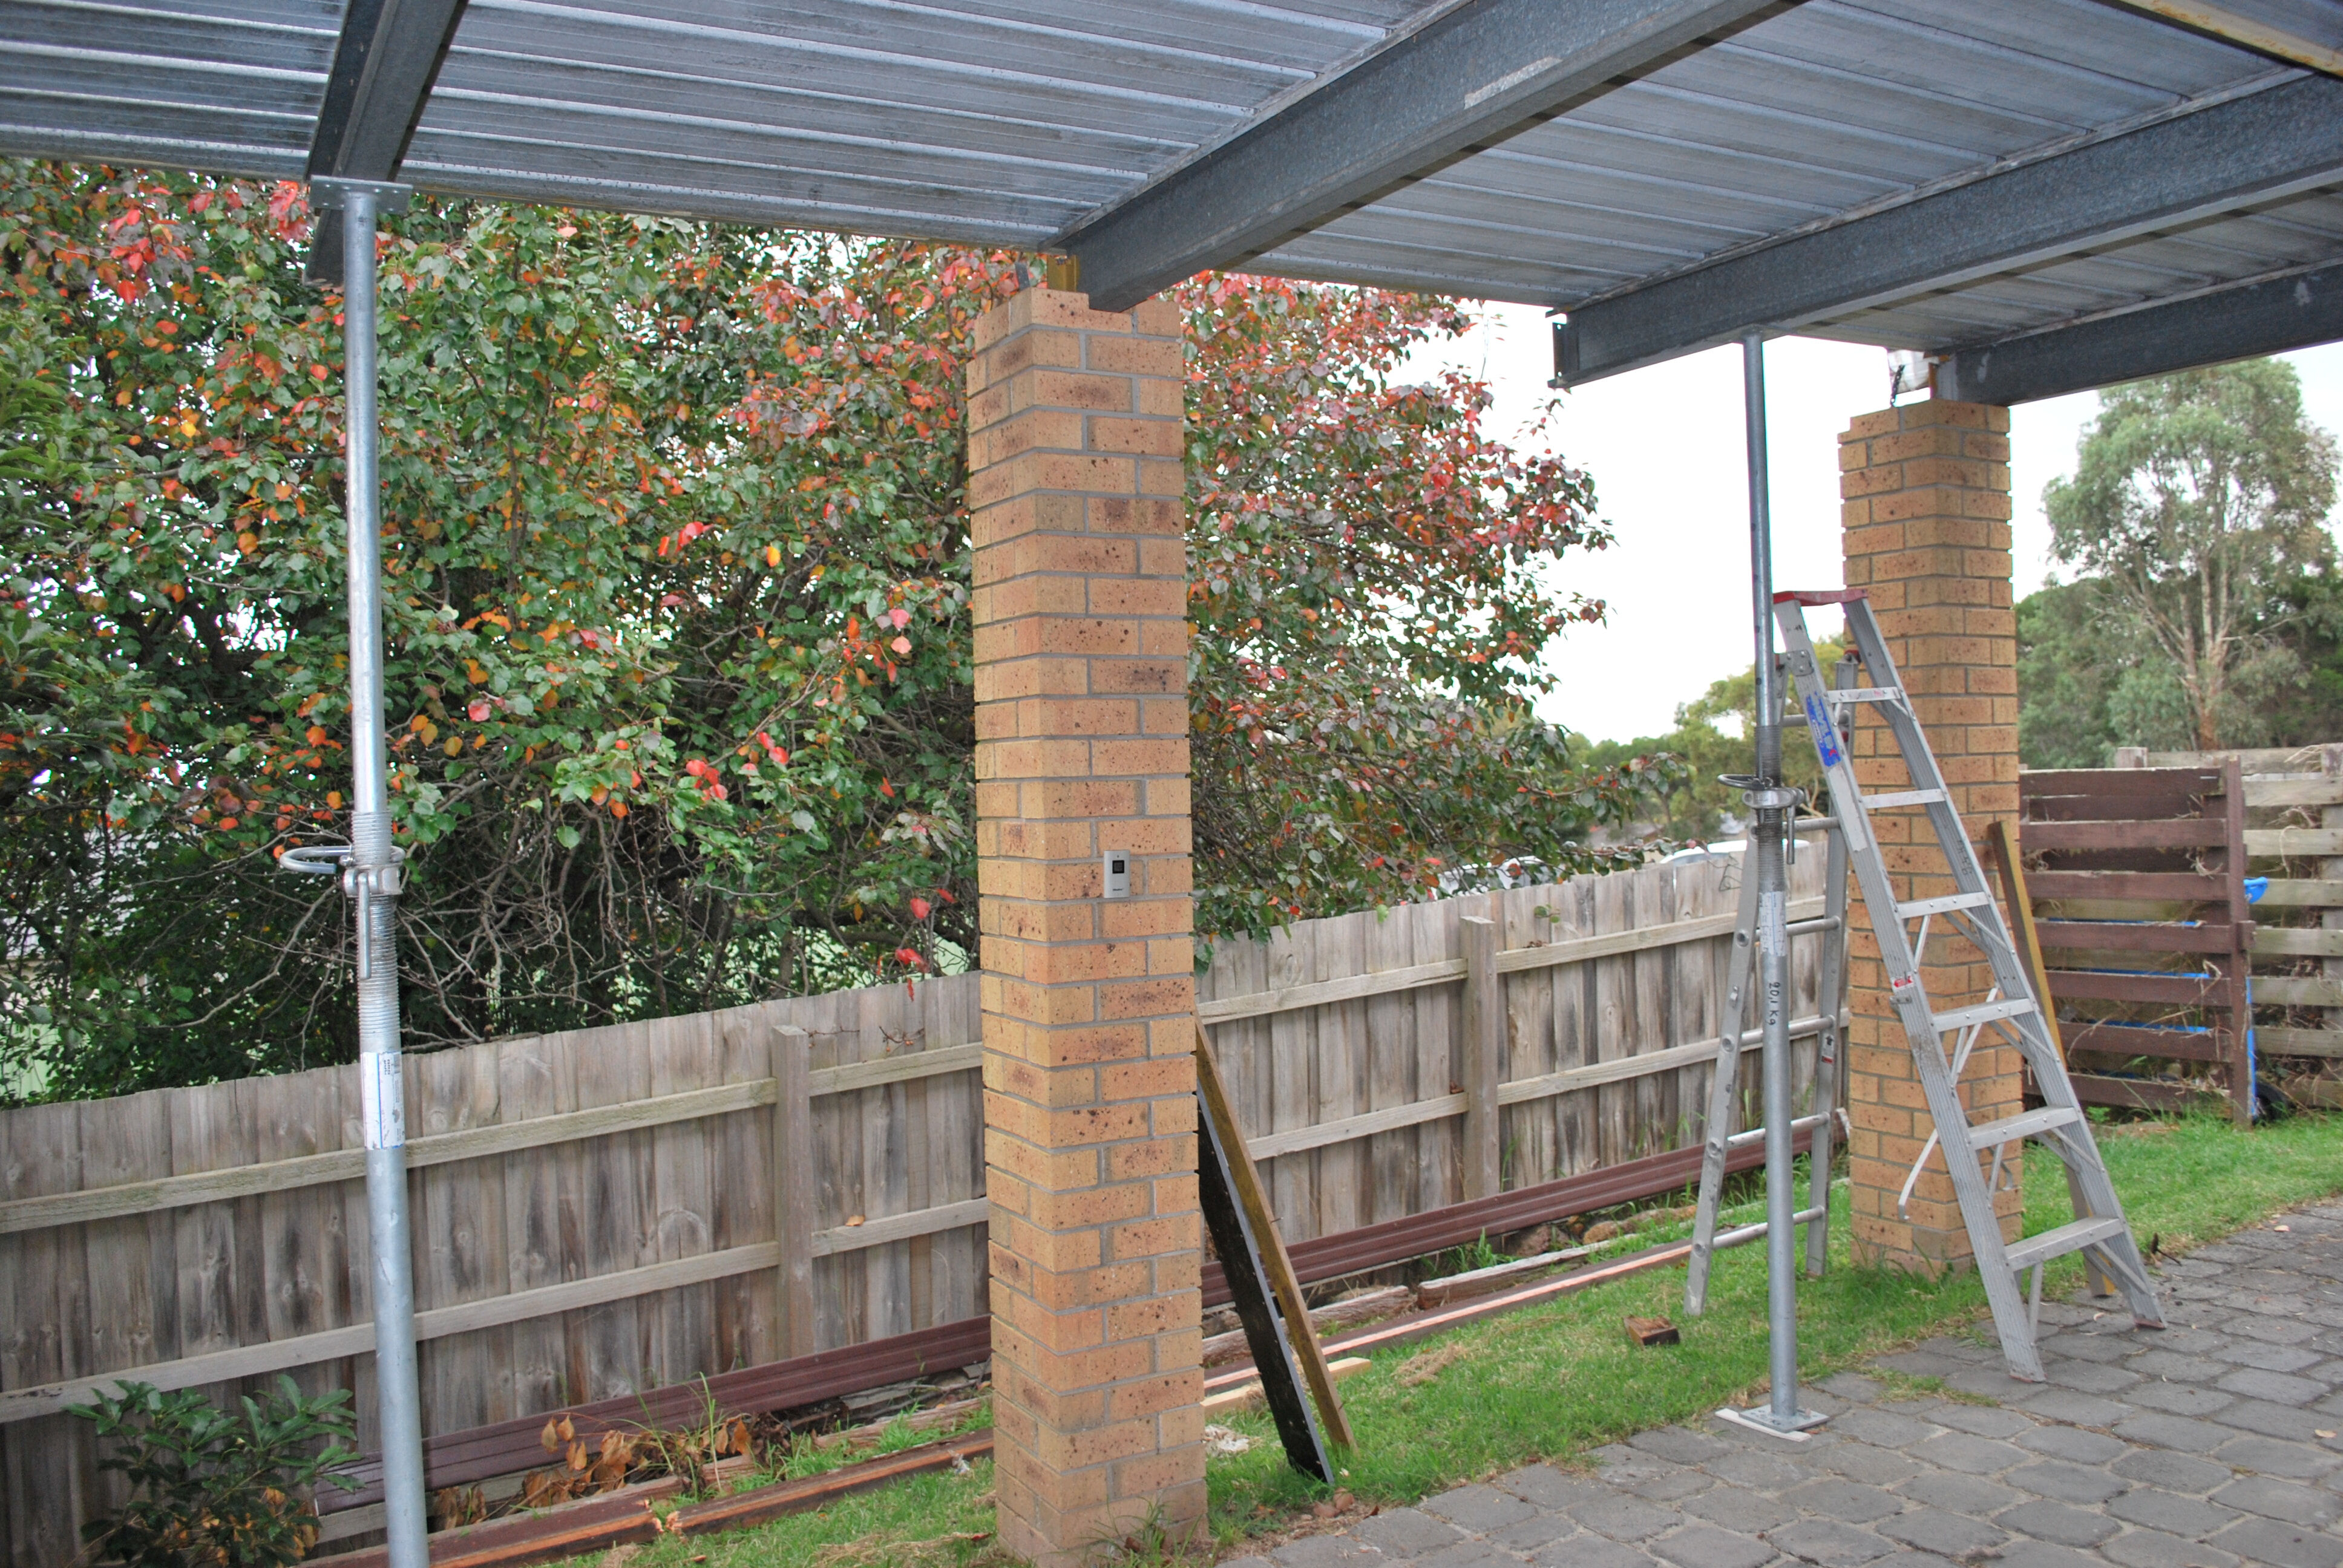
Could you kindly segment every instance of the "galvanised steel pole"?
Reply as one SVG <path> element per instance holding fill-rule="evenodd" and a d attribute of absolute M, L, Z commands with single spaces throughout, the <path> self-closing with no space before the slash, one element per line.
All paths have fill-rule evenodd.
<path fill-rule="evenodd" d="M 386 194 L 403 206 L 405 189 L 354 181 L 335 183 L 344 236 L 347 492 L 347 515 L 354 809 L 345 887 L 357 907 L 358 1022 L 371 1257 L 370 1273 L 389 1568 L 428 1568 L 403 1115 L 403 1081 L 395 922 L 403 853 L 393 846 L 387 799 L 377 455 L 376 238 L 377 211 Z"/>
<path fill-rule="evenodd" d="M 1795 1212 L 1793 1138 L 1793 1066 L 1788 1030 L 1785 835 L 1797 794 L 1782 785 L 1779 676 L 1775 664 L 1770 513 L 1762 335 L 1753 330 L 1743 337 L 1755 682 L 1755 779 L 1744 797 L 1753 814 L 1745 864 L 1756 879 L 1758 894 L 1758 978 L 1763 1007 L 1762 1060 L 1765 1147 L 1771 1394 L 1767 1410 L 1746 1415 L 1778 1432 L 1793 1432 L 1815 1423 L 1815 1418 L 1798 1408 L 1797 1387 Z"/>

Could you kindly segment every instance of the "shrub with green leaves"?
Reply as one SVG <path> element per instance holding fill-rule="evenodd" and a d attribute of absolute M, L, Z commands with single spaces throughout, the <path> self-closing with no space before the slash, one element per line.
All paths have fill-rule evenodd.
<path fill-rule="evenodd" d="M 99 1439 L 113 1445 L 100 1467 L 123 1473 L 133 1485 L 132 1498 L 122 1508 L 83 1526 L 90 1559 L 137 1568 L 277 1568 L 301 1561 L 318 1537 L 313 1489 L 321 1480 L 348 1491 L 357 1485 L 341 1469 L 357 1457 L 349 1392 L 344 1389 L 306 1399 L 291 1378 L 280 1375 L 278 1391 L 257 1401 L 245 1396 L 237 1411 L 224 1411 L 193 1390 L 166 1392 L 132 1381 L 70 1412 L 93 1421 Z"/>

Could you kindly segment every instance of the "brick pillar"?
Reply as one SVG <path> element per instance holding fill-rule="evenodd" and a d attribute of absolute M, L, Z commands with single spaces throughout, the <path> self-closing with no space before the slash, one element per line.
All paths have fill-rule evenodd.
<path fill-rule="evenodd" d="M 969 374 L 977 717 L 977 799 L 999 1518 L 1004 1544 L 1043 1564 L 1074 1563 L 1152 1511 L 1179 1533 L 1201 1524 L 1205 1509 L 1195 1081 L 1182 443 L 1184 367 L 1180 314 L 1161 299 L 1124 315 L 1091 311 L 1080 294 L 1031 288 L 980 318 Z M 1101 855 L 1130 851 L 1130 898 L 1102 899 Z"/>
<path fill-rule="evenodd" d="M 1840 437 L 1845 585 L 1865 590 L 1972 840 L 1981 840 L 1995 815 L 2016 819 L 2019 776 L 2006 408 L 1933 399 L 1859 417 Z M 1935 1274 L 1972 1255 L 1940 1151 L 1933 1155 L 1902 1218 L 1896 1197 L 1933 1127 L 1905 1035 L 1889 1000 L 1876 941 L 1857 898 L 1850 937 L 1849 1149 L 1855 1257 Z M 1953 890 L 1919 808 L 1877 812 L 1872 819 L 1900 900 L 1935 896 Z M 1981 955 L 1938 920 L 1931 923 L 1923 982 L 1937 1010 L 1984 1000 L 1993 980 Z M 1988 1030 L 1962 1076 L 1963 1098 L 1973 1121 L 2015 1113 L 2022 1107 L 2019 1056 Z M 1884 724 L 1862 709 L 1852 744 L 1856 774 L 1866 792 L 1911 788 Z M 2006 1241 L 2016 1238 L 2020 1196 L 2010 1191 L 1996 1201 Z"/>

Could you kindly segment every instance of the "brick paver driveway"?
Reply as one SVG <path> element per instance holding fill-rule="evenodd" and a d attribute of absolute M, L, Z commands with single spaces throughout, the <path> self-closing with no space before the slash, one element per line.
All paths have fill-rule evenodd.
<path fill-rule="evenodd" d="M 1222 1568 L 1534 1563 L 1566 1568 L 1936 1568 L 1993 1563 L 2006 1568 L 2223 1568 L 2240 1562 L 2298 1568 L 2343 1567 L 2343 1206 L 2319 1206 L 2243 1232 L 2161 1269 L 2170 1329 L 2134 1332 L 2127 1315 L 2065 1302 L 2043 1307 L 2045 1385 L 2015 1382 L 1996 1352 L 1965 1339 L 1943 1338 L 1878 1363 L 1994 1403 L 1899 1396 L 1879 1379 L 1847 1372 L 1818 1384 L 1811 1402 L 1834 1417 L 1809 1442 L 1793 1444 L 1711 1421 L 1654 1431 L 1594 1452 L 1589 1476 L 1536 1465 L 1364 1521 L 1342 1533 L 1305 1539 Z"/>

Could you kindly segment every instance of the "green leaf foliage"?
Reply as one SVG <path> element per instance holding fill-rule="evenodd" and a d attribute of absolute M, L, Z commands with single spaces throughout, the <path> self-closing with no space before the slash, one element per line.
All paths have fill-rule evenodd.
<path fill-rule="evenodd" d="M 281 1568 L 301 1561 L 318 1538 L 313 1488 L 322 1480 L 347 1491 L 357 1483 L 340 1470 L 357 1457 L 349 1391 L 337 1389 L 313 1399 L 304 1396 L 290 1377 L 279 1374 L 277 1389 L 258 1400 L 243 1396 L 235 1410 L 224 1412 L 195 1390 L 163 1392 L 133 1381 L 68 1412 L 93 1422 L 100 1444 L 109 1445 L 99 1466 L 124 1474 L 133 1490 L 125 1506 L 83 1525 L 91 1557 L 135 1568 Z"/>
<path fill-rule="evenodd" d="M 1020 286 L 1013 256 L 429 197 L 385 226 L 380 267 L 382 543 L 394 825 L 411 859 L 399 944 L 406 1039 L 414 1047 L 674 1014 L 961 966 L 976 952 L 972 668 L 962 385 L 973 319 Z M 347 1060 L 355 1046 L 347 911 L 327 880 L 280 874 L 283 850 L 346 836 L 349 787 L 340 298 L 301 279 L 310 226 L 302 188 L 11 161 L 0 187 L 0 1091 L 75 1097 Z M 1526 709 L 1544 639 L 1601 610 L 1540 587 L 1557 555 L 1604 542 L 1584 477 L 1558 460 L 1521 458 L 1480 429 L 1484 387 L 1391 385 L 1405 348 L 1461 324 L 1450 305 L 1374 292 L 1204 277 L 1179 294 L 1191 319 L 1192 668 L 1201 930 L 1228 933 L 1423 892 L 1455 865 L 1528 853 L 1558 867 L 1595 862 L 1588 833 L 1626 817 L 1660 768 L 1584 769 Z"/>

